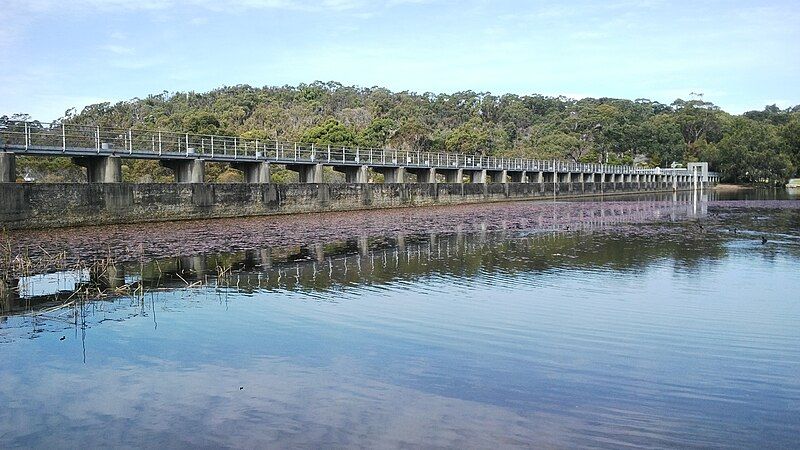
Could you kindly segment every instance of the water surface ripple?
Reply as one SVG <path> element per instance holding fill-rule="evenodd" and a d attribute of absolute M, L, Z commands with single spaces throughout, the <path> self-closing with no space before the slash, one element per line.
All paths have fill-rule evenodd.
<path fill-rule="evenodd" d="M 800 211 L 797 201 L 713 201 L 696 208 L 691 202 L 646 197 L 608 202 L 521 203 L 483 206 L 471 215 L 463 208 L 384 212 L 384 217 L 360 216 L 369 233 L 352 233 L 359 219 L 333 213 L 326 224 L 313 217 L 155 225 L 156 235 L 142 233 L 142 226 L 15 233 L 14 245 L 49 253 L 66 247 L 74 260 L 104 253 L 121 256 L 103 277 L 108 286 L 141 286 L 141 292 L 123 290 L 61 308 L 73 286 L 97 281 L 95 272 L 60 271 L 19 279 L 20 295 L 5 301 L 0 328 L 0 447 L 397 447 L 796 448 L 800 427 Z M 103 237 L 106 246 L 91 245 L 89 235 Z"/>

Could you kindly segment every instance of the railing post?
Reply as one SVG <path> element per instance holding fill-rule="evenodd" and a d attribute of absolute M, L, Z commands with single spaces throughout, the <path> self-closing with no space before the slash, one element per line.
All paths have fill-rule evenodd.
<path fill-rule="evenodd" d="M 187 155 L 188 157 L 189 153 L 189 137 L 187 132 L 185 135 L 186 156 Z"/>
<path fill-rule="evenodd" d="M 238 140 L 235 136 L 234 138 L 234 158 L 235 160 L 238 156 Z"/>
<path fill-rule="evenodd" d="M 132 154 L 132 150 L 133 146 L 132 141 L 132 129 L 129 129 L 128 135 L 129 145 L 129 154 Z"/>
<path fill-rule="evenodd" d="M 28 124 L 26 121 L 24 124 L 24 137 L 25 149 L 27 152 L 29 145 L 29 131 Z"/>
<path fill-rule="evenodd" d="M 96 137 L 95 142 L 96 140 L 96 149 L 97 153 L 100 153 L 100 146 L 101 148 L 100 141 L 100 130 L 99 126 L 97 126 L 95 135 Z"/>
<path fill-rule="evenodd" d="M 214 156 L 214 137 L 212 134 L 211 139 L 210 145 L 211 149 L 211 158 L 215 157 Z"/>
<path fill-rule="evenodd" d="M 162 154 L 162 134 L 160 130 L 158 133 L 158 153 L 160 157 Z"/>

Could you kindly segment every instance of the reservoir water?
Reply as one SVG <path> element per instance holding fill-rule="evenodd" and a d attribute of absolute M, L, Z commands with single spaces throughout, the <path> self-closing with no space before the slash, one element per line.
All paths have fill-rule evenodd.
<path fill-rule="evenodd" d="M 608 448 L 635 447 L 790 448 L 800 443 L 800 199 L 762 192 L 706 195 L 697 202 L 688 194 L 639 196 L 576 202 L 535 202 L 19 232 L 5 236 L 7 277 L 0 318 L 0 442 L 1 448 L 155 447 L 236 448 L 307 447 Z"/>

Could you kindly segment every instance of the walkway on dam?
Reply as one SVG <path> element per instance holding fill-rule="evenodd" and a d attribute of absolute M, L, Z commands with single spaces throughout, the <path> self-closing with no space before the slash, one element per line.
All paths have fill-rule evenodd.
<path fill-rule="evenodd" d="M 451 183 L 508 183 L 670 183 L 676 186 L 692 183 L 713 184 L 719 180 L 717 173 L 709 172 L 707 163 L 690 163 L 686 169 L 647 169 L 615 165 L 578 163 L 446 153 L 411 151 L 388 149 L 340 147 L 235 137 L 64 124 L 44 125 L 38 122 L 15 121 L 0 126 L 0 182 L 16 181 L 15 155 L 71 157 L 76 164 L 86 168 L 88 182 L 114 183 L 123 181 L 121 158 L 151 159 L 174 171 L 176 182 L 201 183 L 205 181 L 205 162 L 229 163 L 232 168 L 243 171 L 247 183 L 269 183 L 271 164 L 278 164 L 298 173 L 301 183 L 322 183 L 323 167 L 328 166 L 344 175 L 347 183 L 368 183 L 370 170 L 383 175 L 385 183 L 406 182 L 406 174 L 413 174 L 420 183 L 446 182 Z"/>

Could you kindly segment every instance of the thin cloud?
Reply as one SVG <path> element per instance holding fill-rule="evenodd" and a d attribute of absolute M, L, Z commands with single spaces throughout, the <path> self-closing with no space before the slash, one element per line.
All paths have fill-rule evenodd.
<path fill-rule="evenodd" d="M 108 44 L 101 47 L 102 49 L 114 54 L 119 55 L 130 55 L 134 53 L 134 49 L 129 47 L 113 44 Z"/>
<path fill-rule="evenodd" d="M 207 24 L 209 21 L 209 19 L 204 17 L 196 17 L 191 19 L 190 18 L 190 23 L 195 26 L 199 26 Z"/>

